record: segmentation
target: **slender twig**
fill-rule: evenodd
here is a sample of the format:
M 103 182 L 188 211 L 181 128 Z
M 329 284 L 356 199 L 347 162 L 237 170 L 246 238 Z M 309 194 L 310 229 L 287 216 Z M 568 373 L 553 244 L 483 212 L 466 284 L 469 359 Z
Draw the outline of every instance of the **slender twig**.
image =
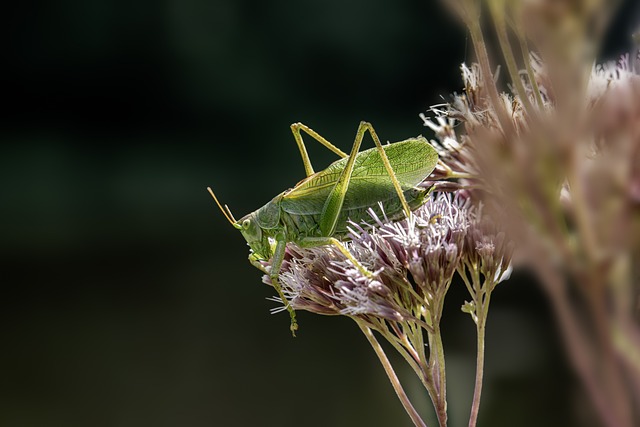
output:
M 382 348 L 370 328 L 366 326 L 357 319 L 356 322 L 370 343 L 380 360 L 391 383 L 403 406 L 416 427 L 428 427 L 422 419 L 411 403 L 402 386 L 392 366 Z
M 504 6 L 496 2 L 489 2 L 491 13 L 499 43 L 511 80 L 515 88 L 519 98 L 527 113 L 530 117 L 534 117 L 534 112 L 521 79 L 520 79 L 518 67 L 514 58 L 512 50 L 509 43 L 504 14 Z
M 374 327 L 374 329 L 383 335 L 388 341 L 403 357 L 411 367 L 419 378 L 432 399 L 433 400 L 437 394 L 433 384 L 433 380 L 426 363 L 414 354 L 412 357 L 405 346 L 405 342 L 399 338 L 393 333 L 391 333 L 386 327 Z M 409 348 L 413 349 L 410 344 Z
M 486 320 L 488 313 L 488 309 L 490 298 L 490 292 L 487 292 L 483 303 L 481 295 L 476 299 L 476 307 L 477 319 L 476 323 L 477 335 L 477 348 L 476 371 L 474 390 L 472 405 L 469 421 L 469 427 L 475 427 L 477 422 L 483 382 L 485 346 L 485 332 Z
M 518 39 L 520 47 L 521 52 L 527 73 L 530 84 L 539 109 L 542 109 L 544 106 L 544 102 L 535 76 L 533 70 L 531 66 L 531 60 L 528 46 L 525 37 L 519 29 L 516 29 L 515 33 Z
M 438 395 L 437 400 L 433 402 L 435 406 L 438 419 L 441 426 L 447 426 L 447 419 L 446 384 L 446 375 L 443 343 L 439 325 L 438 323 L 435 328 L 435 332 L 432 337 L 431 344 L 431 360 L 433 360 L 432 366 L 436 369 L 433 370 Z
M 467 24 L 481 71 L 484 85 L 489 95 L 491 102 L 495 109 L 499 121 L 503 131 L 507 135 L 512 135 L 515 133 L 513 125 L 499 96 L 493 77 L 487 50 L 479 20 L 472 19 Z
M 436 387 L 432 370 L 428 364 L 423 351 L 418 352 L 413 345 L 404 334 L 401 334 L 396 325 L 392 323 L 393 333 L 387 330 L 375 329 L 380 332 L 390 343 L 406 360 L 420 379 L 435 407 L 438 401 L 439 392 Z M 432 335 L 427 330 L 428 336 Z
M 450 179 L 478 179 L 478 177 L 476 174 L 470 173 L 458 172 L 452 171 L 448 174 L 447 178 Z

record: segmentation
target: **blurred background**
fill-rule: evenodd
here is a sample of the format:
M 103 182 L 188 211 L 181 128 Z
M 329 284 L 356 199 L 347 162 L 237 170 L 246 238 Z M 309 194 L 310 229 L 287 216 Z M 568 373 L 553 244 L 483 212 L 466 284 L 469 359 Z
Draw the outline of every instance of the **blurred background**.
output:
M 210 185 L 238 217 L 255 210 L 305 175 L 288 125 L 303 121 L 345 151 L 350 149 L 359 120 L 372 121 L 382 139 L 394 141 L 427 132 L 417 115 L 461 88 L 458 66 L 471 58 L 464 31 L 439 3 L 424 0 L 340 1 L 137 0 L 61 0 L 17 3 L 7 10 L 3 44 L 0 174 L 2 184 L 0 254 L 2 261 L 0 311 L 0 426 L 407 426 L 411 425 L 365 338 L 350 320 L 299 313 L 300 330 L 296 340 L 290 337 L 288 314 L 270 315 L 272 289 L 261 283 L 261 274 L 247 262 L 248 248 L 239 233 L 228 224 L 205 190 Z M 526 274 L 517 274 L 494 293 L 489 321 L 485 386 L 479 426 L 589 425 L 590 408 L 565 360 L 545 298 Z M 475 327 L 459 309 L 466 296 L 462 285 L 451 288 L 443 324 L 449 383 L 449 412 L 452 426 L 465 425 L 472 396 L 475 355 Z M 615 58 L 630 48 L 629 36 L 640 20 L 633 0 L 625 2 L 605 45 L 603 58 Z M 430 403 L 407 368 L 389 351 L 417 407 L 431 420 Z M 317 171 L 336 159 L 329 152 L 310 141 L 309 149 Z

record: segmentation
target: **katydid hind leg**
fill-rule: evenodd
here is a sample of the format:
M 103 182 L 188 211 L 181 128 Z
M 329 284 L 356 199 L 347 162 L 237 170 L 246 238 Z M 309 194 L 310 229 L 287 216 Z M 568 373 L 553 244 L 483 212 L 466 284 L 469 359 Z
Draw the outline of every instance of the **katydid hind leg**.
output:
M 382 145 L 373 127 L 370 123 L 362 121 L 359 125 L 350 155 L 344 169 L 327 199 L 323 208 L 320 219 L 320 228 L 324 236 L 331 236 L 335 230 L 336 226 L 350 182 L 356 158 L 366 131 L 370 133 L 386 170 L 393 184 L 395 190 L 400 200 L 406 215 L 410 217 L 411 211 L 405 197 L 400 184 L 390 163 Z
M 364 134 L 367 128 L 367 122 L 361 122 L 358 128 L 352 149 L 344 168 L 326 200 L 322 210 L 319 222 L 320 228 L 322 235 L 328 237 L 332 236 L 335 230 L 340 213 L 343 205 L 347 190 L 349 186 L 355 163 L 356 158 L 360 148 Z
M 283 292 L 278 279 L 281 268 L 284 260 L 286 245 L 286 240 L 282 239 L 277 240 L 277 244 L 272 258 L 271 269 L 269 273 L 272 285 L 277 292 L 290 315 L 291 322 L 290 327 L 293 336 L 295 337 L 295 332 L 298 328 L 295 311 L 288 300 L 286 298 Z
M 291 130 L 301 155 L 305 170 L 307 176 L 313 175 L 314 171 L 301 134 L 301 131 L 303 131 L 327 148 L 342 158 L 346 157 L 348 155 L 342 151 L 316 132 L 307 126 L 301 123 L 295 123 L 291 125 Z
M 410 217 L 411 211 L 405 197 L 401 186 L 391 165 L 378 136 L 371 124 L 363 121 L 360 126 L 369 131 L 386 170 L 393 184 L 395 190 L 400 200 L 406 215 Z

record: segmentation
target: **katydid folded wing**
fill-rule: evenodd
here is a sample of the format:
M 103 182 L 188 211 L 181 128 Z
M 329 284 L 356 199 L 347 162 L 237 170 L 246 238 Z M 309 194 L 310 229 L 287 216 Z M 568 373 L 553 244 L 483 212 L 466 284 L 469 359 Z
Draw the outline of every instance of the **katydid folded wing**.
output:
M 392 200 L 399 200 L 388 173 L 376 148 L 372 148 L 358 153 L 349 185 L 345 195 L 341 216 L 349 216 L 349 212 L 364 210 L 375 206 L 380 202 L 388 202 Z M 403 190 L 410 190 L 428 177 L 435 167 L 438 160 L 437 152 L 422 136 L 383 146 L 392 168 Z M 291 190 L 282 194 L 281 207 L 285 212 L 295 215 L 320 215 L 327 199 L 345 166 L 347 157 L 333 163 L 326 168 L 304 179 Z

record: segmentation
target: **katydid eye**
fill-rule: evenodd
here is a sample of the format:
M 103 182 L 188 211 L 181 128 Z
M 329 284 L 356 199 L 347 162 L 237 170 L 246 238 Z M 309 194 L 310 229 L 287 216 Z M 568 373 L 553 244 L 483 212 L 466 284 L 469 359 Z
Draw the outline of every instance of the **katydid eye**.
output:
M 248 229 L 250 225 L 250 221 L 249 219 L 245 219 L 242 223 L 242 227 L 245 229 Z

